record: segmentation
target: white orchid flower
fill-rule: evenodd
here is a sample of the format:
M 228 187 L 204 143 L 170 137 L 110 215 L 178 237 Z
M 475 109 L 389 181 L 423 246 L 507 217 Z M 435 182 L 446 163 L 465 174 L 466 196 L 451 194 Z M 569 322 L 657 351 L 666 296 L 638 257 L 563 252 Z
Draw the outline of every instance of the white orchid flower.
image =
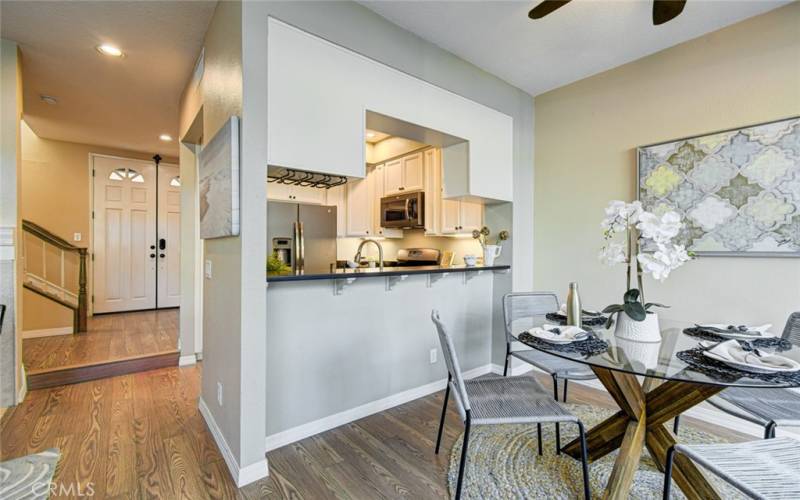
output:
M 660 217 L 652 213 L 643 211 L 638 218 L 638 223 L 636 226 L 643 238 L 651 240 L 657 243 L 669 243 L 679 232 L 683 225 L 679 214 L 674 211 L 669 211 L 665 213 Z
M 627 259 L 624 245 L 620 243 L 609 242 L 601 251 L 598 257 L 602 263 L 608 266 L 612 266 L 621 263 L 625 263 Z
M 683 245 L 670 245 L 659 243 L 657 245 L 658 250 L 652 254 L 642 253 L 638 254 L 637 259 L 642 267 L 642 271 L 656 279 L 662 282 L 667 279 L 671 272 L 681 266 L 690 259 L 688 253 Z

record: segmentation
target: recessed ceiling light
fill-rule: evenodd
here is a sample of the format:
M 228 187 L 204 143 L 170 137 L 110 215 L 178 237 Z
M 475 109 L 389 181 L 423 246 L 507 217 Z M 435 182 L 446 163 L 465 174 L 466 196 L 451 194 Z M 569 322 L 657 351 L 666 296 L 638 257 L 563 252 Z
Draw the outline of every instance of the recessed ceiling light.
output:
M 172 141 L 172 137 L 170 135 L 166 134 L 161 134 L 159 137 L 160 140 L 165 142 L 169 142 Z
M 57 98 L 56 98 L 52 96 L 42 94 L 41 96 L 40 94 L 40 100 L 45 103 L 51 105 L 56 105 L 58 102 Z
M 371 132 L 367 132 L 366 135 L 367 138 L 371 138 L 375 137 L 375 133 Z
M 118 47 L 108 44 L 103 44 L 96 47 L 97 50 L 102 54 L 114 57 L 124 57 L 124 53 Z

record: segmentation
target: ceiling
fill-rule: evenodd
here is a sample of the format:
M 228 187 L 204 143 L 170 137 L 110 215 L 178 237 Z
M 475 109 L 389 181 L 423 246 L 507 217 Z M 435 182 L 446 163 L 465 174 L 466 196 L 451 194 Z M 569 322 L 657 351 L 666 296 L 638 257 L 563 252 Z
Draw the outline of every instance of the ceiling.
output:
M 688 0 L 682 15 L 661 26 L 652 26 L 652 2 L 644 0 L 575 0 L 537 22 L 530 20 L 526 14 L 540 1 L 448 1 L 362 0 L 362 4 L 390 21 L 451 52 L 534 96 L 547 91 L 615 67 L 791 2 L 791 0 Z
M 36 2 L 3 0 L 0 4 L 0 28 L 3 38 L 15 41 L 21 46 L 23 66 L 24 119 L 40 137 L 173 156 L 178 156 L 177 140 L 165 143 L 158 136 L 165 133 L 177 139 L 180 95 L 189 78 L 201 49 L 205 33 L 217 1 L 167 1 L 145 2 L 121 1 L 89 2 Z M 110 43 L 122 49 L 126 57 L 119 59 L 99 54 L 95 48 L 102 43 Z M 41 94 L 53 96 L 59 101 L 54 106 L 41 101 Z

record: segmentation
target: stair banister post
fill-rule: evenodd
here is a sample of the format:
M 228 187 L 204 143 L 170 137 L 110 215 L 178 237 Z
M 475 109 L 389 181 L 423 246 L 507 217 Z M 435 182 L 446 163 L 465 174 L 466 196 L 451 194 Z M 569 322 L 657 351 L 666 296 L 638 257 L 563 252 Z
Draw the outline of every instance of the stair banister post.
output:
M 87 248 L 79 248 L 79 254 L 80 258 L 79 277 L 78 308 L 76 313 L 75 332 L 86 332 L 87 330 L 88 302 L 87 304 L 87 272 L 86 268 L 87 252 Z

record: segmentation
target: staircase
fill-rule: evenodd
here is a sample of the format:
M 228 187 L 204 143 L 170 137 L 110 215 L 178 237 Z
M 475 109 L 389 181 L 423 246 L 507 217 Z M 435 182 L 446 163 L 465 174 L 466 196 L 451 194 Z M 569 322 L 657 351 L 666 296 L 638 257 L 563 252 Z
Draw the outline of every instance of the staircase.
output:
M 40 226 L 27 220 L 22 220 L 22 227 L 24 235 L 22 244 L 23 254 L 23 287 L 37 294 L 72 310 L 73 314 L 73 333 L 87 332 L 87 284 L 86 269 L 87 249 L 75 246 Z M 67 276 L 75 276 L 77 270 L 77 287 L 67 285 Z

